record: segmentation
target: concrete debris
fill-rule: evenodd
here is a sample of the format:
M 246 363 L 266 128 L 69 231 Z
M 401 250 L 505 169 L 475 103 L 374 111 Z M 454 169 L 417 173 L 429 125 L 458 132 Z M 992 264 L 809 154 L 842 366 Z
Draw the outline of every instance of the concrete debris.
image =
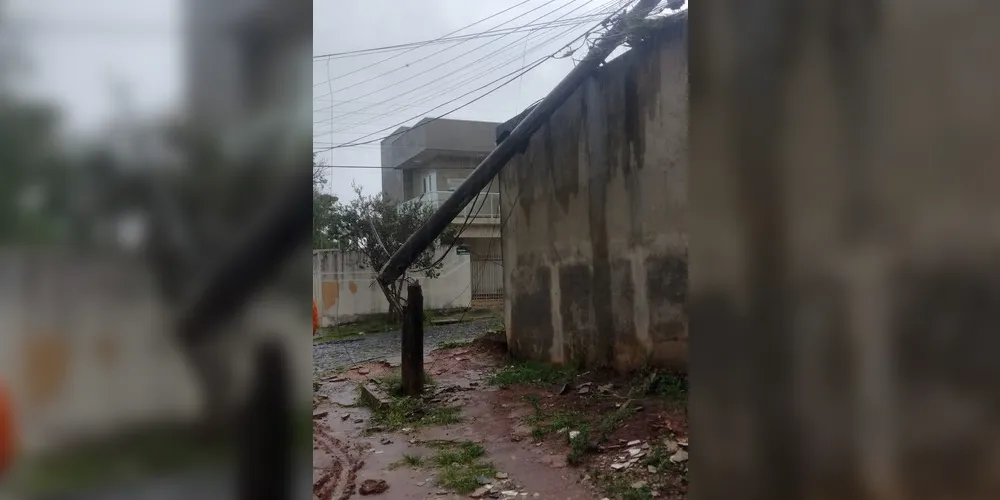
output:
M 495 478 L 501 480 L 508 479 L 509 475 L 507 473 L 503 472 L 498 472 L 495 474 Z
M 506 491 L 501 491 L 501 494 L 505 496 L 512 497 L 517 496 L 519 492 L 512 490 L 504 490 Z
M 590 392 L 590 388 L 586 386 L 579 388 L 578 393 L 578 394 L 583 395 L 589 394 Z
M 371 495 L 383 493 L 389 489 L 387 482 L 383 480 L 375 480 L 369 479 L 362 482 L 359 491 L 361 495 Z
M 327 416 L 328 415 L 328 411 L 324 411 L 313 414 L 313 419 L 321 419 Z
M 492 480 L 489 478 L 485 476 L 478 476 L 477 478 L 477 482 L 481 485 L 488 486 L 492 484 Z
M 484 486 L 477 489 L 470 494 L 470 498 L 481 498 L 488 493 L 489 493 L 490 489 L 488 486 Z
M 680 445 L 682 447 L 687 448 L 688 446 L 688 442 L 687 438 L 679 438 L 677 441 L 678 445 Z
M 610 467 L 614 470 L 619 471 L 617 470 L 622 470 L 628 467 L 628 463 L 622 463 L 618 462 L 616 463 L 612 463 Z
M 614 385 L 612 383 L 608 383 L 608 384 L 598 386 L 598 392 L 601 393 L 610 393 L 614 389 Z
M 574 431 L 576 430 L 572 431 L 569 431 L 568 436 L 570 440 L 574 440 L 575 439 L 580 435 L 580 431 Z
M 631 488 L 635 489 L 639 489 L 643 488 L 647 486 L 647 483 L 644 481 L 638 481 L 631 484 Z
M 359 367 L 358 372 L 360 375 L 368 375 L 370 372 L 371 371 L 367 368 L 360 368 Z
M 680 450 L 670 456 L 669 460 L 673 463 L 682 463 L 688 460 L 688 454 L 685 450 Z
M 663 442 L 664 446 L 669 453 L 675 453 L 680 449 L 680 445 L 675 441 L 666 438 Z
M 389 403 L 382 397 L 380 397 L 378 389 L 368 383 L 360 385 L 359 393 L 359 402 L 363 405 L 375 411 L 377 411 L 387 407 Z
M 657 473 L 658 470 L 657 467 L 651 465 L 647 467 L 647 471 L 650 473 Z
M 632 440 L 634 441 L 629 441 L 627 444 L 627 446 L 632 447 L 637 446 L 641 444 L 641 440 Z
M 346 413 L 341 416 L 341 420 L 344 421 L 345 421 L 349 419 L 351 415 L 348 413 Z
M 641 449 L 637 448 L 629 448 L 627 451 L 631 457 L 638 457 L 642 455 L 643 453 Z
M 392 444 L 392 440 L 390 438 L 386 437 L 382 437 L 380 440 L 380 444 L 385 445 L 387 445 Z

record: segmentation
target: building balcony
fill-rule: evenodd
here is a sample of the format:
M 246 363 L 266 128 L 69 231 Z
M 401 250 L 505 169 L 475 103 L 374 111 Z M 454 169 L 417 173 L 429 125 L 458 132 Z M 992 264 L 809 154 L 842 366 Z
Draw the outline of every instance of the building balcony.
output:
M 481 193 L 459 213 L 455 220 L 456 223 L 462 223 L 468 215 L 473 214 L 470 223 L 489 224 L 499 223 L 501 219 L 500 193 Z M 449 191 L 435 191 L 425 193 L 419 197 L 408 200 L 403 203 L 424 203 L 436 210 L 454 193 Z

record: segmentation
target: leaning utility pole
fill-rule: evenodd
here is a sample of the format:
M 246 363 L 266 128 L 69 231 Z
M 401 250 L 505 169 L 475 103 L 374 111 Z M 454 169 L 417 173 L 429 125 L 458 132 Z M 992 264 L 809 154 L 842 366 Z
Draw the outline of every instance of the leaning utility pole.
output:
M 532 136 L 606 58 L 624 42 L 630 26 L 635 22 L 643 19 L 659 4 L 661 0 L 639 0 L 635 7 L 618 21 L 595 45 L 585 57 L 552 91 L 521 120 L 511 132 L 477 167 L 470 175 L 438 209 L 390 258 L 380 271 L 378 278 L 380 283 L 390 283 L 398 279 L 435 238 L 439 236 L 457 216 L 501 170 Z

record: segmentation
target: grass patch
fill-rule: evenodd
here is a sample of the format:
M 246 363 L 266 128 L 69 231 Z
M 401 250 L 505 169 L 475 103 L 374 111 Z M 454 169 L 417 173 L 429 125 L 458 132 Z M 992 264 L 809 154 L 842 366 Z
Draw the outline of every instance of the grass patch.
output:
M 372 382 L 393 396 L 398 397 L 402 396 L 402 392 L 403 388 L 402 383 L 401 369 L 397 368 L 384 375 L 372 379 Z M 425 371 L 423 375 L 424 377 L 424 387 L 430 387 L 436 385 L 436 382 L 430 374 Z
M 654 371 L 644 381 L 641 392 L 645 395 L 650 395 L 661 396 L 671 400 L 679 401 L 687 399 L 688 391 L 688 382 L 686 376 L 680 374 L 668 373 Z
M 580 412 L 569 410 L 559 410 L 551 412 L 547 412 L 542 409 L 540 405 L 540 398 L 536 395 L 527 395 L 523 398 L 533 407 L 533 414 L 527 418 L 528 422 L 532 427 L 532 437 L 536 440 L 540 440 L 550 434 L 555 433 L 561 430 L 579 430 L 586 425 L 586 417 Z
M 317 334 L 313 339 L 313 343 L 321 343 L 368 334 L 383 333 L 398 330 L 401 325 L 389 321 L 387 314 L 374 314 L 364 316 L 352 322 L 326 327 L 319 328 Z
M 452 340 L 454 341 L 447 341 L 439 344 L 438 349 L 451 349 L 465 347 L 472 343 L 469 341 Z
M 520 386 L 541 386 L 568 383 L 575 374 L 575 370 L 567 367 L 554 366 L 531 361 L 514 363 L 503 367 L 491 374 L 488 379 L 489 384 L 501 387 Z
M 206 443 L 191 432 L 172 429 L 151 429 L 108 441 L 82 446 L 55 454 L 27 459 L 22 470 L 17 470 L 11 478 L 12 484 L 19 493 L 30 495 L 61 494 L 151 477 L 160 474 L 176 472 L 223 463 L 232 455 L 231 442 Z
M 392 396 L 382 408 L 372 409 L 371 426 L 388 431 L 396 431 L 406 427 L 416 427 L 446 425 L 460 422 L 461 408 L 451 406 L 435 405 L 429 403 L 420 398 Z
M 595 430 L 598 444 L 605 442 L 615 430 L 619 428 L 626 420 L 637 412 L 638 408 L 633 403 L 631 399 L 627 401 L 610 413 L 601 418 Z
M 651 486 L 645 485 L 640 488 L 633 488 L 628 479 L 621 477 L 613 477 L 605 473 L 602 473 L 595 478 L 601 486 L 601 489 L 605 496 L 619 500 L 652 500 L 653 498 Z
M 496 473 L 495 467 L 491 462 L 482 460 L 486 453 L 482 445 L 469 441 L 458 441 L 436 440 L 422 443 L 436 450 L 435 454 L 428 460 L 418 456 L 404 455 L 402 459 L 392 465 L 397 466 L 421 467 L 426 465 L 436 468 L 438 472 L 436 482 L 441 487 L 462 494 L 468 494 L 481 486 L 479 478 L 484 477 L 493 478 Z
M 466 441 L 438 444 L 438 450 L 432 460 L 439 469 L 437 480 L 438 485 L 461 494 L 468 494 L 481 486 L 478 478 L 483 477 L 492 478 L 496 473 L 495 466 L 490 462 L 482 460 L 485 455 L 485 450 L 481 444 Z
M 414 455 L 404 454 L 401 459 L 391 464 L 389 468 L 393 469 L 401 467 L 410 467 L 415 468 L 420 467 L 424 465 L 424 460 L 422 456 Z

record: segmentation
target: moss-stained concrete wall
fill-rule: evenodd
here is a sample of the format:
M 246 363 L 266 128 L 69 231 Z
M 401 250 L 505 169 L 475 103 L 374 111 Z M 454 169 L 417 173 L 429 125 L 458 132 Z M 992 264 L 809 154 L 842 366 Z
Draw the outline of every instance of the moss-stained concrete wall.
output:
M 509 347 L 516 356 L 552 362 L 627 369 L 649 364 L 661 366 L 686 365 L 687 215 L 688 166 L 687 25 L 674 23 L 656 31 L 652 39 L 606 65 L 577 90 L 532 139 L 526 151 L 506 166 L 500 177 L 504 218 L 503 241 L 506 299 L 505 310 Z

